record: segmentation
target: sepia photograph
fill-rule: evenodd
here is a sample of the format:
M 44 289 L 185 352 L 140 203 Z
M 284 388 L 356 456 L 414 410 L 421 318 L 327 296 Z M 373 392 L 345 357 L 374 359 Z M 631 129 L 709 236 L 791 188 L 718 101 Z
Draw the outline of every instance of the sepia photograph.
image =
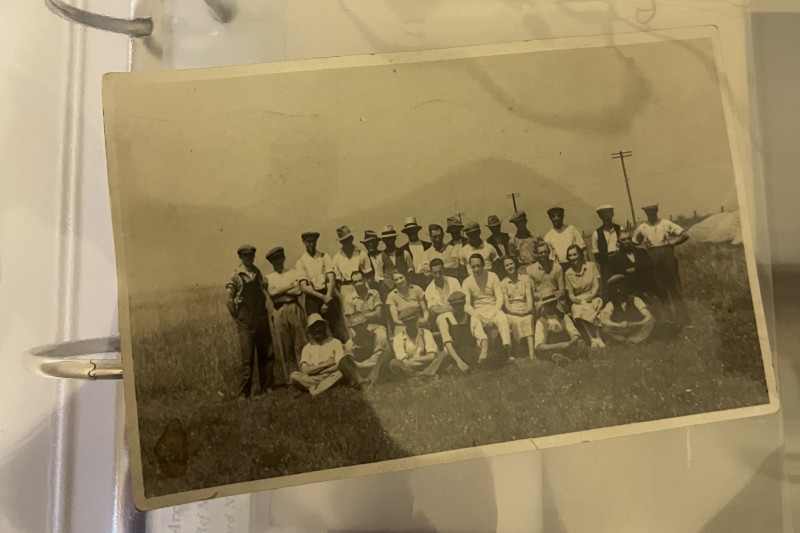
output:
M 766 413 L 778 408 L 748 215 L 714 30 L 703 28 L 655 34 L 627 34 L 197 70 L 114 74 L 104 77 L 104 110 L 118 276 L 129 447 L 136 505 L 143 509 L 242 492 L 367 474 Z

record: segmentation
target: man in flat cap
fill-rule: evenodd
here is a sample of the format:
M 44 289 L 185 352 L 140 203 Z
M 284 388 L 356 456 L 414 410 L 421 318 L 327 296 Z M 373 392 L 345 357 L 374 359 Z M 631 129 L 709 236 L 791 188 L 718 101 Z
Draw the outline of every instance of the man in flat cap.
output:
M 384 249 L 380 255 L 380 262 L 382 266 L 382 283 L 377 287 L 384 302 L 389 293 L 394 289 L 395 285 L 393 278 L 395 272 L 401 273 L 407 277 L 409 272 L 413 270 L 413 261 L 410 252 L 396 247 L 396 242 L 398 234 L 392 225 L 386 225 L 381 232 L 381 239 L 384 245 Z
M 511 253 L 509 244 L 511 239 L 508 233 L 502 231 L 501 221 L 497 215 L 490 215 L 487 220 L 487 226 L 491 233 L 486 242 L 496 249 L 498 257 L 491 265 L 492 270 L 502 279 L 505 275 L 504 269 L 499 259 Z
M 633 237 L 634 242 L 645 246 L 653 262 L 653 274 L 658 285 L 661 299 L 664 305 L 670 312 L 675 323 L 686 326 L 690 321 L 687 308 L 682 296 L 682 290 L 677 261 L 674 252 L 674 247 L 686 242 L 689 237 L 680 226 L 667 219 L 658 218 L 658 203 L 642 207 L 648 219 L 636 228 Z
M 260 269 L 254 265 L 256 249 L 253 245 L 242 245 L 237 250 L 240 263 L 226 287 L 228 291 L 227 308 L 237 325 L 241 359 L 241 379 L 238 393 L 240 398 L 249 398 L 252 391 L 254 366 L 257 370 L 260 393 L 267 392 L 273 382 L 273 357 L 267 309 L 267 297 L 265 283 Z
M 608 204 L 597 207 L 596 212 L 603 223 L 592 233 L 592 252 L 595 260 L 600 267 L 602 279 L 604 280 L 608 278 L 609 274 L 606 267 L 609 257 L 613 256 L 619 249 L 618 242 L 621 229 L 621 226 L 613 222 L 614 212 L 614 207 Z
M 341 307 L 336 289 L 335 270 L 332 258 L 327 254 L 317 249 L 317 244 L 320 233 L 313 231 L 307 231 L 300 235 L 306 251 L 300 257 L 297 261 L 295 267 L 299 274 L 299 282 L 301 290 L 305 296 L 305 309 L 307 316 L 317 312 L 326 319 L 334 336 L 342 342 L 347 342 L 347 332 L 341 314 Z
M 444 275 L 449 277 L 458 278 L 461 272 L 458 252 L 462 246 L 459 245 L 458 249 L 450 244 L 445 243 L 444 230 L 440 224 L 431 224 L 429 227 L 429 234 L 433 245 L 426 250 L 425 263 L 423 269 L 429 281 L 432 279 L 431 264 L 434 259 L 438 259 L 442 261 Z
M 583 238 L 580 232 L 574 226 L 564 224 L 564 216 L 565 210 L 561 207 L 552 207 L 547 210 L 547 214 L 551 221 L 553 227 L 545 234 L 544 239 L 550 246 L 555 259 L 561 266 L 565 273 L 569 266 L 569 262 L 567 258 L 567 250 L 573 244 L 578 246 L 581 254 L 584 254 L 586 246 Z
M 269 250 L 266 255 L 266 259 L 270 262 L 274 271 L 266 275 L 266 286 L 269 297 L 268 303 L 270 309 L 273 343 L 275 358 L 274 374 L 276 385 L 288 385 L 290 374 L 298 369 L 298 360 L 302 349 L 307 341 L 305 332 L 306 324 L 306 317 L 300 301 L 302 294 L 299 283 L 299 272 L 295 269 L 285 269 L 285 256 L 284 247 L 278 246 Z
M 462 373 L 469 370 L 472 365 L 479 365 L 488 360 L 489 341 L 482 324 L 477 317 L 468 313 L 465 308 L 466 304 L 466 295 L 461 290 L 456 290 L 449 295 L 447 300 L 450 310 L 443 313 L 437 318 L 437 324 L 445 349 Z
M 639 344 L 645 341 L 653 331 L 655 324 L 654 318 L 644 301 L 640 298 L 630 293 L 626 284 L 626 276 L 619 274 L 615 274 L 608 279 L 609 291 L 609 300 L 601 311 L 598 317 L 603 328 L 602 335 L 612 342 L 627 344 Z
M 412 259 L 412 271 L 407 273 L 407 277 L 410 283 L 423 287 L 428 283 L 425 274 L 426 251 L 431 247 L 432 243 L 427 241 L 420 240 L 419 233 L 422 228 L 417 222 L 417 218 L 412 216 L 406 218 L 402 229 L 400 230 L 407 236 L 408 240 L 404 245 L 400 247 L 403 251 L 408 251 Z
M 337 237 L 341 245 L 341 247 L 333 257 L 334 273 L 342 302 L 344 302 L 353 291 L 351 276 L 353 272 L 359 270 L 366 275 L 371 274 L 372 266 L 367 253 L 355 247 L 354 242 L 354 236 L 349 227 L 345 225 L 337 229 Z
M 291 374 L 290 379 L 292 385 L 315 396 L 329 389 L 341 381 L 345 381 L 352 386 L 361 386 L 363 382 L 352 355 L 345 353 L 343 344 L 331 335 L 328 322 L 318 313 L 313 313 L 308 316 L 307 323 L 307 334 L 309 341 L 303 349 L 300 357 L 299 370 Z
M 538 235 L 531 233 L 527 226 L 527 216 L 525 211 L 518 211 L 508 220 L 516 226 L 516 232 L 511 238 L 509 242 L 510 250 L 511 254 L 517 257 L 520 267 L 523 271 L 529 265 L 537 262 L 536 245 L 543 239 Z
M 390 352 L 388 334 L 385 324 L 384 306 L 377 290 L 369 287 L 362 271 L 355 271 L 352 275 L 354 291 L 343 303 L 345 319 L 350 329 L 350 341 L 344 345 L 346 352 L 352 353 L 362 375 L 367 377 L 372 383 L 376 383 L 382 366 L 387 363 Z
M 468 273 L 468 277 L 472 275 L 472 270 L 469 266 L 469 260 L 474 254 L 478 254 L 482 256 L 484 260 L 485 269 L 492 272 L 492 267 L 494 263 L 499 257 L 495 248 L 481 239 L 481 232 L 479 224 L 475 221 L 469 221 L 464 228 L 464 233 L 468 240 L 467 244 L 463 245 L 461 250 L 460 261 L 461 265 Z

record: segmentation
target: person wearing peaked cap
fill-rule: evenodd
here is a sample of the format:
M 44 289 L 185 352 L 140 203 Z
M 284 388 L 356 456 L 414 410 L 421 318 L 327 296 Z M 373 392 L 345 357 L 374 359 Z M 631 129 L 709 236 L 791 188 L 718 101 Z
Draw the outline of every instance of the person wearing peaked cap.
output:
M 334 336 L 342 342 L 347 342 L 347 333 L 341 313 L 341 306 L 336 291 L 335 267 L 331 256 L 317 249 L 319 233 L 315 232 L 304 232 L 302 240 L 306 250 L 297 261 L 295 267 L 299 274 L 299 286 L 305 297 L 305 310 L 308 315 L 318 313 L 328 320 Z
M 643 300 L 629 292 L 625 276 L 620 274 L 613 274 L 608 281 L 610 298 L 599 315 L 599 320 L 603 327 L 602 334 L 609 342 L 625 344 L 639 344 L 648 339 L 655 327 L 655 319 Z
M 509 246 L 510 238 L 509 234 L 501 231 L 501 220 L 495 215 L 489 215 L 486 226 L 490 229 L 491 235 L 487 238 L 486 242 L 496 249 L 498 258 L 493 263 L 491 268 L 500 278 L 504 277 L 504 272 L 499 260 L 499 258 L 510 255 L 511 251 Z
M 488 359 L 489 341 L 481 321 L 474 315 L 470 315 L 466 310 L 466 294 L 460 290 L 456 290 L 446 297 L 450 310 L 443 313 L 436 319 L 436 324 L 446 351 L 462 373 L 468 371 L 472 366 L 481 364 Z
M 658 295 L 669 310 L 672 320 L 679 325 L 688 325 L 690 321 L 688 310 L 682 296 L 682 287 L 678 267 L 678 263 L 674 253 L 674 247 L 684 243 L 689 238 L 682 227 L 667 219 L 658 218 L 658 203 L 644 207 L 648 219 L 639 225 L 634 232 L 633 241 L 646 247 L 653 264 L 653 274 L 659 289 Z
M 464 228 L 464 232 L 468 240 L 462 247 L 459 258 L 462 268 L 471 276 L 471 270 L 469 267 L 469 258 L 475 254 L 480 254 L 484 260 L 486 270 L 491 272 L 494 261 L 499 258 L 499 256 L 496 248 L 484 241 L 481 237 L 480 225 L 475 221 L 469 221 Z
M 412 259 L 412 271 L 407 273 L 410 282 L 423 287 L 427 284 L 425 273 L 425 264 L 426 256 L 425 252 L 431 247 L 431 242 L 420 240 L 419 233 L 422 228 L 417 222 L 416 217 L 411 216 L 405 219 L 403 227 L 401 231 L 407 235 L 408 240 L 404 245 L 400 247 L 403 251 L 408 251 Z
M 534 344 L 535 354 L 540 358 L 550 360 L 559 365 L 567 364 L 573 359 L 583 356 L 588 352 L 586 344 L 569 316 L 562 313 L 559 307 L 559 298 L 553 293 L 543 295 L 541 301 L 542 305 L 535 323 Z
M 341 381 L 345 381 L 354 386 L 360 386 L 363 380 L 358 372 L 357 366 L 350 355 L 345 353 L 343 344 L 330 334 L 328 321 L 318 313 L 310 313 L 307 320 L 307 328 L 308 342 L 303 348 L 300 358 L 298 370 L 290 374 L 290 383 L 301 390 L 315 396 L 329 389 Z
M 367 253 L 355 247 L 354 242 L 354 236 L 348 226 L 341 226 L 337 231 L 337 237 L 342 246 L 333 257 L 334 273 L 342 303 L 353 292 L 352 273 L 356 271 L 360 271 L 368 276 L 372 274 L 373 267 Z
M 267 307 L 266 287 L 262 273 L 254 263 L 256 248 L 250 245 L 239 246 L 237 252 L 241 262 L 226 285 L 228 293 L 226 304 L 229 313 L 236 323 L 240 350 L 241 379 L 239 386 L 239 397 L 247 398 L 251 397 L 253 386 L 253 372 L 257 369 L 260 393 L 267 392 L 273 383 L 271 337 Z
M 547 212 L 553 227 L 544 235 L 544 239 L 550 246 L 555 260 L 561 264 L 562 268 L 565 272 L 569 267 L 569 262 L 566 257 L 567 249 L 572 245 L 577 245 L 583 255 L 586 247 L 585 242 L 580 232 L 574 226 L 564 224 L 564 209 L 560 207 L 551 207 Z
M 516 226 L 516 232 L 511 238 L 509 242 L 510 254 L 517 257 L 520 267 L 524 271 L 527 266 L 537 262 L 536 245 L 542 240 L 540 236 L 530 232 L 527 226 L 527 216 L 525 211 L 518 211 L 508 220 Z
M 610 205 L 606 204 L 598 207 L 596 211 L 602 223 L 592 234 L 591 247 L 594 258 L 600 267 L 602 279 L 606 279 L 609 275 L 607 265 L 609 258 L 618 252 L 619 248 L 618 243 L 621 227 L 619 224 L 614 223 L 614 207 Z
M 278 246 L 271 249 L 266 255 L 274 270 L 265 277 L 270 307 L 271 327 L 275 357 L 274 376 L 276 385 L 288 385 L 291 373 L 298 369 L 299 356 L 303 346 L 307 343 L 306 334 L 306 317 L 300 299 L 302 294 L 299 283 L 300 273 L 295 269 L 285 269 L 285 248 Z
M 384 324 L 383 306 L 378 291 L 368 287 L 365 277 L 361 271 L 355 271 L 352 276 L 354 291 L 343 303 L 345 318 L 350 328 L 350 339 L 345 345 L 345 352 L 352 354 L 363 377 L 373 383 L 377 383 L 383 367 L 387 364 L 391 353 L 389 345 L 387 329 Z
M 393 351 L 396 358 L 390 360 L 389 367 L 395 375 L 402 378 L 417 375 L 432 377 L 437 373 L 447 356 L 446 352 L 440 352 L 431 332 L 419 324 L 420 315 L 418 309 L 414 307 L 406 307 L 398 313 L 399 320 L 404 324 L 404 328 L 398 328 L 392 340 Z
M 396 246 L 397 233 L 392 225 L 386 225 L 381 232 L 381 239 L 384 245 L 384 249 L 380 254 L 380 272 L 376 272 L 375 279 L 380 281 L 376 287 L 380 293 L 385 302 L 389 294 L 395 288 L 394 275 L 397 271 L 406 277 L 409 271 L 413 271 L 413 261 L 410 253 Z

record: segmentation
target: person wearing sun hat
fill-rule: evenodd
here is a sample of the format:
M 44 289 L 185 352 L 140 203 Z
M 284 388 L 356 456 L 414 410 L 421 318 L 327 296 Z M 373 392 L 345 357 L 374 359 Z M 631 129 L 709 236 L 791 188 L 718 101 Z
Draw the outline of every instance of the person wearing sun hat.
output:
M 387 296 L 395 287 L 394 277 L 395 271 L 407 276 L 409 271 L 413 271 L 413 263 L 411 255 L 408 251 L 396 247 L 396 241 L 398 234 L 392 225 L 387 225 L 382 229 L 380 237 L 384 245 L 384 249 L 380 254 L 380 262 L 382 269 L 382 283 L 377 287 L 383 300 L 386 301 Z
M 615 274 L 608 279 L 609 293 L 609 300 L 599 314 L 599 320 L 603 327 L 602 333 L 609 341 L 624 344 L 640 344 L 649 338 L 655 326 L 655 319 L 644 301 L 630 292 L 627 286 L 625 275 Z
M 681 325 L 688 325 L 690 321 L 688 310 L 682 296 L 682 289 L 677 260 L 674 253 L 674 247 L 686 242 L 689 237 L 680 226 L 667 219 L 663 219 L 658 216 L 659 207 L 657 203 L 648 205 L 642 208 L 647 216 L 647 220 L 639 225 L 634 232 L 633 241 L 645 246 L 653 262 L 653 274 L 659 289 L 659 295 L 665 307 L 669 310 L 674 322 Z
M 469 260 L 471 256 L 477 253 L 484 258 L 485 268 L 488 271 L 492 271 L 492 267 L 495 260 L 499 257 L 495 248 L 481 239 L 481 232 L 480 225 L 475 221 L 470 221 L 465 226 L 463 231 L 469 241 L 461 247 L 460 262 L 462 266 L 468 273 L 468 277 L 472 275 L 472 271 L 469 267 Z
M 372 271 L 372 265 L 366 252 L 355 247 L 354 242 L 354 236 L 349 227 L 345 225 L 337 228 L 337 237 L 341 245 L 341 247 L 333 257 L 334 273 L 342 302 L 353 292 L 352 281 L 351 279 L 352 273 L 359 270 L 366 275 L 370 275 Z
M 554 258 L 562 267 L 565 272 L 569 267 L 569 262 L 567 258 L 567 250 L 572 244 L 577 245 L 580 249 L 580 253 L 584 253 L 586 247 L 585 242 L 579 230 L 573 226 L 564 224 L 564 218 L 565 210 L 561 207 L 556 206 L 547 210 L 547 214 L 551 221 L 553 227 L 544 235 L 544 241 L 550 245 Z
M 602 276 L 604 280 L 610 275 L 607 271 L 607 264 L 610 257 L 617 253 L 619 249 L 618 242 L 621 229 L 621 226 L 613 222 L 614 214 L 614 207 L 608 203 L 597 207 L 596 212 L 603 223 L 592 233 L 591 247 L 594 259 L 600 267 Z
M 516 232 L 509 241 L 510 253 L 517 257 L 521 270 L 537 261 L 536 246 L 542 239 L 539 235 L 530 232 L 527 226 L 527 215 L 525 211 L 517 211 L 511 216 L 509 220 L 516 228 Z
M 239 387 L 239 397 L 248 399 L 251 395 L 253 386 L 253 372 L 257 369 L 260 393 L 267 392 L 273 382 L 273 357 L 267 307 L 267 298 L 265 282 L 260 269 L 254 264 L 256 248 L 248 244 L 238 246 L 237 254 L 241 262 L 226 285 L 228 293 L 226 305 L 229 313 L 236 323 L 240 350 L 241 381 Z
M 404 224 L 401 230 L 407 236 L 408 240 L 404 245 L 399 248 L 409 252 L 412 258 L 412 265 L 413 271 L 407 274 L 411 283 L 424 287 L 426 283 L 425 271 L 426 253 L 433 243 L 420 240 L 419 233 L 422 228 L 417 222 L 416 217 L 410 216 L 405 219 Z
M 340 341 L 331 335 L 328 322 L 319 313 L 313 313 L 308 316 L 306 329 L 309 342 L 305 346 L 302 351 L 299 362 L 299 369 L 290 375 L 290 383 L 301 390 L 309 392 L 313 397 L 329 389 L 344 379 L 354 386 L 360 386 L 363 382 L 356 365 L 351 355 L 345 353 L 343 345 Z
M 511 238 L 509 234 L 502 231 L 501 221 L 497 215 L 490 215 L 487 220 L 486 228 L 489 228 L 491 234 L 485 241 L 495 249 L 499 258 L 492 263 L 492 270 L 502 279 L 505 275 L 503 268 L 498 259 L 504 256 L 511 254 L 510 243 Z
M 269 250 L 265 257 L 271 264 L 274 270 L 265 277 L 271 321 L 272 338 L 275 355 L 274 376 L 276 385 L 287 385 L 292 372 L 297 370 L 300 352 L 307 341 L 305 333 L 306 319 L 300 300 L 302 293 L 299 286 L 299 274 L 296 269 L 285 269 L 285 252 L 283 247 L 277 246 Z
M 331 256 L 317 249 L 317 244 L 320 234 L 315 231 L 306 231 L 300 235 L 306 251 L 297 260 L 295 267 L 299 274 L 300 289 L 305 294 L 305 309 L 307 316 L 317 312 L 324 317 L 330 324 L 333 333 L 342 343 L 347 341 L 347 332 L 341 316 L 341 307 L 336 288 L 335 268 Z
M 364 237 L 361 242 L 365 249 L 372 270 L 366 275 L 370 285 L 375 289 L 377 284 L 383 280 L 383 268 L 381 260 L 381 253 L 379 249 L 380 240 L 378 234 L 373 230 L 365 230 Z

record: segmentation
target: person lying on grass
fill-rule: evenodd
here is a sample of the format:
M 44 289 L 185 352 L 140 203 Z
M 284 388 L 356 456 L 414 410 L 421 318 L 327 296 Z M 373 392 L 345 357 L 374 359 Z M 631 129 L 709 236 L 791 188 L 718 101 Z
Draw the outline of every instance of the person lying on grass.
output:
M 627 285 L 627 280 L 625 276 L 620 274 L 615 274 L 610 277 L 607 282 L 609 290 L 609 301 L 599 314 L 599 319 L 603 327 L 603 334 L 609 341 L 627 344 L 638 344 L 644 342 L 651 334 L 655 326 L 655 321 L 649 309 L 642 299 L 631 293 Z
M 445 349 L 460 371 L 465 372 L 469 370 L 471 365 L 482 365 L 488 358 L 489 341 L 482 324 L 478 318 L 467 313 L 465 309 L 466 295 L 460 291 L 455 291 L 449 295 L 447 300 L 451 310 L 439 315 L 437 323 Z
M 572 359 L 583 356 L 587 350 L 586 344 L 569 316 L 562 313 L 558 308 L 558 298 L 553 294 L 542 296 L 540 312 L 536 321 L 534 345 L 536 354 L 542 358 L 551 360 L 559 364 L 566 364 Z
M 345 354 L 342 342 L 333 337 L 330 331 L 328 322 L 319 313 L 312 313 L 307 320 L 307 332 L 309 343 L 305 345 L 300 356 L 299 369 L 290 375 L 290 383 L 303 391 L 308 391 L 313 397 L 327 390 L 343 379 L 353 386 L 361 386 L 363 382 L 356 365 L 351 355 Z
M 393 347 L 395 358 L 391 360 L 389 365 L 392 372 L 401 377 L 407 377 L 419 375 L 431 377 L 437 373 L 443 361 L 447 356 L 446 352 L 437 353 L 438 349 L 432 334 L 428 329 L 419 326 L 419 313 L 416 307 L 406 307 L 397 314 L 404 327 L 397 330 L 393 338 Z

